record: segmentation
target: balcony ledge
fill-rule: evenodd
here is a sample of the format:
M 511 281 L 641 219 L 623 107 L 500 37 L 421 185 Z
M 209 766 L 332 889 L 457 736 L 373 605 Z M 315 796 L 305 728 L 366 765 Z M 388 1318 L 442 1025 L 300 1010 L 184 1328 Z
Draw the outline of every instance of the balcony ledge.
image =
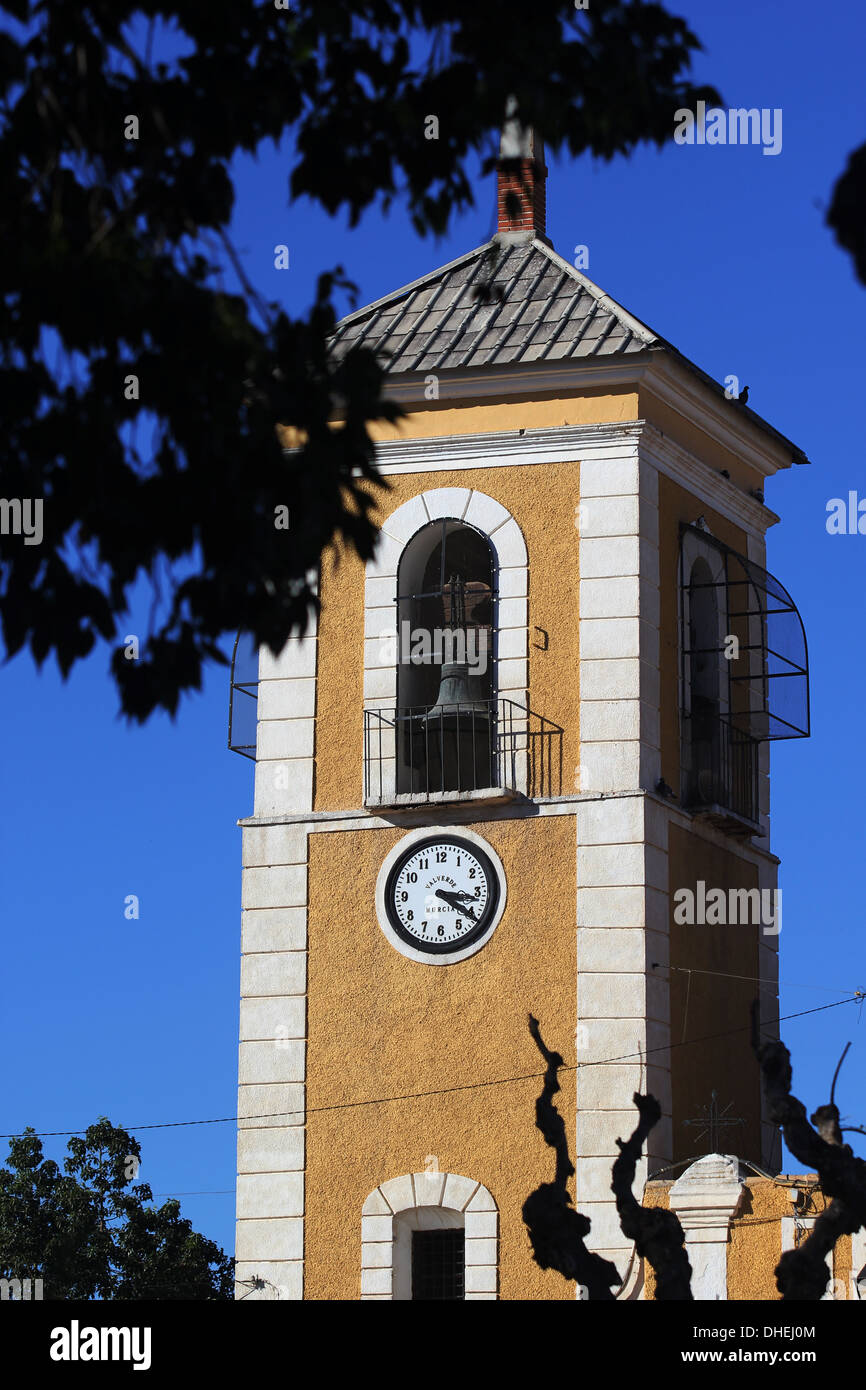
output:
M 380 797 L 367 796 L 364 803 L 365 807 L 412 808 L 433 805 L 454 805 L 463 804 L 492 805 L 505 804 L 527 799 L 517 789 L 497 787 L 473 789 L 475 790 L 391 794 Z
M 704 820 L 724 833 L 739 838 L 746 839 L 764 834 L 760 822 L 754 821 L 719 804 L 712 804 L 682 807 L 685 811 L 695 819 Z

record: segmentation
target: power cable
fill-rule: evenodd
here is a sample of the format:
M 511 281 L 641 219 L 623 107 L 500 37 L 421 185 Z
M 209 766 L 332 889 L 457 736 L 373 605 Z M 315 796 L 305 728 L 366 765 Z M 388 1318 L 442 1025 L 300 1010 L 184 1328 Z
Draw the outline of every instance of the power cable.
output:
M 234 1116 L 128 1126 L 128 1132 L 185 1127 L 266 1119 L 278 1119 L 302 1113 L 307 1115 L 380 1104 L 386 1104 L 486 1088 L 530 1080 L 542 1080 L 546 1072 L 537 1072 L 417 1092 L 300 1108 L 294 1111 L 274 1112 L 258 1116 Z M 615 1057 L 571 1064 L 563 1063 L 557 1071 L 576 1071 L 585 1068 L 642 1059 L 652 1054 L 732 1036 L 750 1031 L 751 1023 L 737 1028 Z M 861 1003 L 864 997 L 863 992 L 858 990 L 849 998 L 761 1022 L 760 1027 L 764 1029 L 801 1017 L 829 1010 L 850 1003 Z M 14 1139 L 32 1137 L 69 1137 L 87 1133 L 86 1128 L 73 1131 L 53 1131 L 0 1134 L 0 1139 Z M 285 1127 L 247 1124 L 249 1128 L 264 1129 Z

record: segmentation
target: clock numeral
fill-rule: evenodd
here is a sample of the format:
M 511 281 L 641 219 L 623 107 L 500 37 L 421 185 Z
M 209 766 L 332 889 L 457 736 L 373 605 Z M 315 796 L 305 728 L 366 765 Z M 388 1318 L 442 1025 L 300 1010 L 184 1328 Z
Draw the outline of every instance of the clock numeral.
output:
M 461 931 L 463 927 L 463 923 L 461 919 L 457 919 L 455 925 L 457 931 Z
M 406 914 L 407 921 L 411 921 L 414 920 L 414 914 L 412 909 L 409 909 Z
M 474 879 L 476 876 L 476 868 L 470 868 L 468 873 L 469 879 Z
M 429 860 L 426 858 L 424 858 L 419 861 L 419 866 L 421 870 L 427 870 L 429 867 Z
M 422 921 L 421 926 L 422 931 L 426 931 L 428 924 L 429 923 L 426 920 Z
M 458 854 L 456 862 L 456 866 L 459 867 L 461 866 L 461 856 L 459 855 Z
M 418 877 L 416 872 L 411 872 L 407 874 L 407 882 L 412 883 L 416 883 Z
M 400 894 L 400 901 L 404 902 L 404 903 L 408 901 L 408 892 L 404 891 Z
M 477 885 L 474 890 L 475 898 L 479 898 L 481 894 L 481 887 Z
M 436 863 L 445 863 L 447 858 L 447 851 L 437 851 L 436 856 Z
M 445 929 L 444 924 L 440 924 L 437 929 L 437 933 L 440 937 L 444 935 Z

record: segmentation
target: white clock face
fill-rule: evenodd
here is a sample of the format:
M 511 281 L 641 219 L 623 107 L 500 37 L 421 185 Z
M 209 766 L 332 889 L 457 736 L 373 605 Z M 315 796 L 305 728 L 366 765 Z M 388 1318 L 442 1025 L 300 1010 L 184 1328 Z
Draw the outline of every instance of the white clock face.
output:
M 415 844 L 398 858 L 389 875 L 385 892 L 385 903 L 391 926 L 400 937 L 417 949 L 432 954 L 454 951 L 470 944 L 484 933 L 496 909 L 499 896 L 498 880 L 489 857 L 474 845 L 458 837 L 435 836 Z

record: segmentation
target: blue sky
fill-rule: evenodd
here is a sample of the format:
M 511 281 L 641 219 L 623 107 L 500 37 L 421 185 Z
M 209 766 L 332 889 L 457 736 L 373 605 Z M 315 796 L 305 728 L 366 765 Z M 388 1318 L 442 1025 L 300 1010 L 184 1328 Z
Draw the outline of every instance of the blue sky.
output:
M 725 5 L 675 4 L 705 43 L 694 75 L 719 87 L 726 105 L 783 109 L 783 148 L 775 158 L 754 147 L 648 147 L 608 165 L 549 156 L 548 232 L 563 257 L 587 244 L 590 277 L 720 381 L 732 372 L 751 387 L 750 405 L 807 451 L 813 466 L 781 473 L 768 487 L 767 502 L 783 519 L 769 534 L 769 567 L 792 592 L 806 623 L 812 671 L 812 738 L 775 745 L 773 759 L 773 847 L 783 861 L 782 1012 L 812 1008 L 866 987 L 862 886 L 866 752 L 861 711 L 866 662 L 866 536 L 828 536 L 826 502 L 866 486 L 861 422 L 866 351 L 861 327 L 866 295 L 824 224 L 824 210 L 849 153 L 866 138 L 862 62 L 866 23 L 859 3 L 822 7 L 796 0 L 779 9 L 733 0 Z M 5 1043 L 0 1131 L 81 1129 L 102 1113 L 134 1130 L 144 1146 L 141 1176 L 157 1193 L 186 1194 L 181 1205 L 196 1227 L 233 1251 L 234 1126 L 230 1123 L 147 1131 L 143 1125 L 235 1115 L 241 838 L 235 820 L 251 811 L 253 765 L 226 751 L 227 673 L 211 670 L 201 695 L 186 700 L 176 721 L 158 715 L 142 730 L 121 722 L 104 649 L 62 683 L 52 664 L 37 673 L 28 658 L 17 658 L 0 676 L 4 737 L 0 845 L 5 966 L 0 991 Z M 477 210 L 458 219 L 441 242 L 416 237 L 399 203 L 386 220 L 372 212 L 354 232 L 306 202 L 287 207 L 289 148 L 239 163 L 234 236 L 258 289 L 298 314 L 309 307 L 318 273 L 341 262 L 368 302 L 486 240 L 493 229 L 494 181 L 479 182 Z M 866 1124 L 866 1033 L 856 1004 L 784 1024 L 794 1060 L 795 1087 L 810 1109 L 825 1099 L 844 1042 L 854 1041 L 836 1095 L 850 1123 Z M 290 270 L 273 270 L 273 247 L 290 247 Z M 128 894 L 141 899 L 138 921 L 123 917 Z M 45 1140 L 49 1153 L 59 1157 L 66 1140 Z

